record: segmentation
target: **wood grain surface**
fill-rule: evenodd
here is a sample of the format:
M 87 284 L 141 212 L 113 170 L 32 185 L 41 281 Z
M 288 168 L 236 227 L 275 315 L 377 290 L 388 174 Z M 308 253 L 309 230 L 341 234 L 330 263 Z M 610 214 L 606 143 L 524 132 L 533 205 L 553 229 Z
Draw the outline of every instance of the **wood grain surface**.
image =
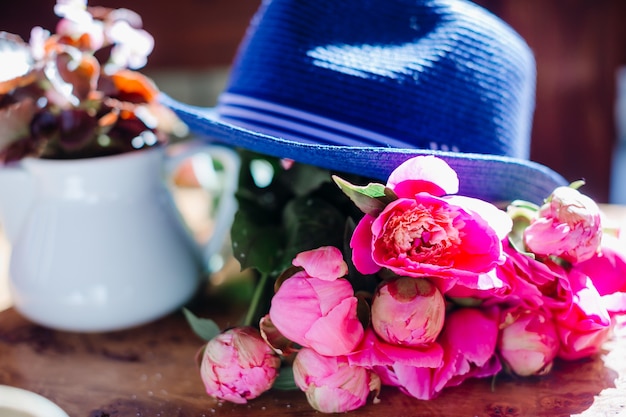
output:
M 0 313 L 0 383 L 32 390 L 52 400 L 74 417 L 151 416 L 175 417 L 190 416 L 320 416 L 307 403 L 303 393 L 296 391 L 271 391 L 245 405 L 221 403 L 205 395 L 194 358 L 202 343 L 191 331 L 182 314 L 178 312 L 148 325 L 124 331 L 98 334 L 77 334 L 53 331 L 31 323 L 11 308 Z M 500 376 L 493 386 L 491 379 L 467 381 L 458 387 L 446 389 L 436 400 L 418 401 L 388 387 L 382 390 L 380 404 L 371 404 L 348 414 L 356 416 L 453 416 L 507 417 L 530 416 L 626 416 L 626 327 L 621 323 L 614 338 L 606 344 L 603 353 L 588 360 L 556 363 L 553 372 L 546 377 L 525 379 Z M 222 328 L 236 324 L 243 314 L 244 308 L 223 305 L 219 298 L 202 293 L 189 307 L 197 314 L 214 318 Z

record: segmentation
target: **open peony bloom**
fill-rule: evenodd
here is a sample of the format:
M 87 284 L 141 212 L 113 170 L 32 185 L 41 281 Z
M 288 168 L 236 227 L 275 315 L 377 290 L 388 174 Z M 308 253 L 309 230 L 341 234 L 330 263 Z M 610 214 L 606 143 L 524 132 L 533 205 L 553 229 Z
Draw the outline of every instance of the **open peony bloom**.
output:
M 207 394 L 222 400 L 226 400 L 236 403 L 245 403 L 249 400 L 257 397 L 270 388 L 278 375 L 280 360 L 261 337 L 258 331 L 250 327 L 240 327 L 225 331 L 208 342 L 204 350 L 200 370 Z
M 305 348 L 299 351 L 293 365 L 294 377 L 296 384 L 305 394 L 310 405 L 318 411 L 326 413 L 337 413 L 350 411 L 365 405 L 371 392 L 376 394 L 380 391 L 381 383 L 380 378 L 373 372 L 365 367 L 350 365 L 344 356 L 331 357 L 323 356 L 312 349 Z
M 501 241 L 511 229 L 512 221 L 508 215 L 491 204 L 474 198 L 447 195 L 456 191 L 456 173 L 443 161 L 431 156 L 421 156 L 410 159 L 398 167 L 391 175 L 387 187 L 394 191 L 398 198 L 385 206 L 379 215 L 366 214 L 358 224 L 352 237 L 350 244 L 353 249 L 353 262 L 357 269 L 364 274 L 376 273 L 382 268 L 386 268 L 401 276 L 417 277 L 428 276 L 443 278 L 436 282 L 444 292 L 450 288 L 458 281 L 469 280 L 468 286 L 475 280 L 476 274 L 488 272 L 503 261 Z
M 524 241 L 529 250 L 535 254 L 549 256 L 558 256 L 572 263 L 584 261 L 594 256 L 598 251 L 602 236 L 600 210 L 595 202 L 572 187 L 558 187 L 539 211 L 538 216 L 524 232 Z
M 550 372 L 554 360 L 559 350 L 559 340 L 554 322 L 551 315 L 538 309 L 534 310 L 528 310 L 524 308 L 515 308 L 504 313 L 498 347 L 501 357 L 511 371 L 520 376 L 543 375 Z
M 340 251 L 333 247 L 323 247 L 299 255 L 293 263 L 304 268 L 284 281 L 272 299 L 269 315 L 274 326 L 288 339 L 304 347 L 311 347 L 321 354 L 330 356 L 345 355 L 352 351 L 363 337 L 364 330 L 357 317 L 357 301 L 350 283 L 341 277 L 347 273 L 347 267 Z
M 418 346 L 434 342 L 439 334 L 444 324 L 445 304 L 443 297 L 438 289 L 427 279 L 401 277 L 384 283 L 378 288 L 372 302 L 371 311 L 371 320 L 373 328 L 382 339 L 389 343 L 410 346 Z

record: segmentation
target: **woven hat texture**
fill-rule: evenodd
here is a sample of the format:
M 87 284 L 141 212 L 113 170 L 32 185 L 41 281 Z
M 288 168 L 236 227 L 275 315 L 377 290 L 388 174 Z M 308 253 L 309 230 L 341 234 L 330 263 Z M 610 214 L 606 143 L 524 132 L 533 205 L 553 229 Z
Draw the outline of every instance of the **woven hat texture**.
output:
M 535 90 L 535 61 L 527 43 L 505 23 L 481 7 L 464 0 L 320 0 L 314 1 L 272 0 L 263 2 L 250 24 L 236 56 L 225 91 L 220 95 L 217 106 L 211 109 L 192 107 L 164 95 L 162 101 L 174 109 L 193 131 L 213 141 L 335 170 L 384 180 L 396 166 L 414 155 L 431 154 L 444 158 L 459 174 L 462 194 L 494 201 L 520 198 L 539 202 L 557 186 L 567 183 L 562 177 L 548 168 L 528 160 Z

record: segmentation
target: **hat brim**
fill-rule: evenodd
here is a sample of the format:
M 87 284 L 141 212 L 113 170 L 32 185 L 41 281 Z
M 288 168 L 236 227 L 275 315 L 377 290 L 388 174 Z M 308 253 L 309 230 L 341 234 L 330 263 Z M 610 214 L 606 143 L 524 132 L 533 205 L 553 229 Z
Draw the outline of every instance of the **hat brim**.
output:
M 193 133 L 202 137 L 207 141 L 216 142 L 270 156 L 291 159 L 297 162 L 316 166 L 335 171 L 359 175 L 369 178 L 385 181 L 393 170 L 403 162 L 412 157 L 422 155 L 434 155 L 444 160 L 457 172 L 460 181 L 459 194 L 494 202 L 504 202 L 519 199 L 539 204 L 557 187 L 566 185 L 567 181 L 560 175 L 546 166 L 531 161 L 501 156 L 418 149 L 375 147 L 361 147 L 322 145 L 298 142 L 268 135 L 237 126 L 221 120 L 214 108 L 197 107 L 182 103 L 162 93 L 159 101 L 174 111 Z

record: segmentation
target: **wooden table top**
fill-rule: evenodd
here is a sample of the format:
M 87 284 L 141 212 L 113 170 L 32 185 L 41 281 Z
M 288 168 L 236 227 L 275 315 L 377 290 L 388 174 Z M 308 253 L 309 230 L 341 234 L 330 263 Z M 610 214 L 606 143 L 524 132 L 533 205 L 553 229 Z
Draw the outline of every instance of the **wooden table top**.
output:
M 298 391 L 270 391 L 245 405 L 220 403 L 205 394 L 194 357 L 203 343 L 191 330 L 180 311 L 150 324 L 128 330 L 108 333 L 85 334 L 60 332 L 38 326 L 21 317 L 12 307 L 0 312 L 0 384 L 24 388 L 43 395 L 59 405 L 72 417 L 155 416 L 169 417 L 248 416 L 320 416 L 307 403 L 304 394 Z M 492 379 L 477 379 L 464 382 L 461 386 L 444 390 L 438 398 L 428 401 L 420 401 L 402 394 L 394 388 L 384 387 L 378 405 L 370 404 L 349 414 L 356 416 L 478 416 L 482 417 L 561 416 L 626 416 L 626 320 L 622 320 L 613 338 L 605 344 L 603 352 L 593 358 L 572 363 L 558 361 L 549 376 L 525 379 L 499 376 L 492 388 Z M 210 284 L 188 307 L 197 315 L 214 319 L 222 328 L 237 324 L 244 314 L 245 305 L 226 305 Z M 612 218 L 626 219 L 626 208 L 620 208 Z
M 202 343 L 191 331 L 182 314 L 178 312 L 148 325 L 124 331 L 98 334 L 82 334 L 53 331 L 31 323 L 11 308 L 0 313 L 0 383 L 28 389 L 49 398 L 73 417 L 154 416 L 172 417 L 177 416 L 320 416 L 307 404 L 304 394 L 298 391 L 270 391 L 245 405 L 219 403 L 205 394 L 194 357 Z M 468 380 L 458 387 L 446 389 L 438 398 L 428 401 L 419 401 L 402 394 L 394 388 L 384 387 L 378 405 L 370 404 L 349 414 L 356 416 L 471 416 L 490 417 L 547 416 L 611 416 L 626 415 L 626 326 L 621 326 L 615 337 L 605 345 L 605 349 L 598 357 L 573 363 L 557 362 L 551 374 L 540 378 L 517 379 L 503 376 L 498 378 L 492 391 L 490 379 Z M 197 299 L 191 307 L 194 313 L 213 317 L 221 327 L 236 324 L 244 309 L 222 305 L 219 299 L 206 295 Z

